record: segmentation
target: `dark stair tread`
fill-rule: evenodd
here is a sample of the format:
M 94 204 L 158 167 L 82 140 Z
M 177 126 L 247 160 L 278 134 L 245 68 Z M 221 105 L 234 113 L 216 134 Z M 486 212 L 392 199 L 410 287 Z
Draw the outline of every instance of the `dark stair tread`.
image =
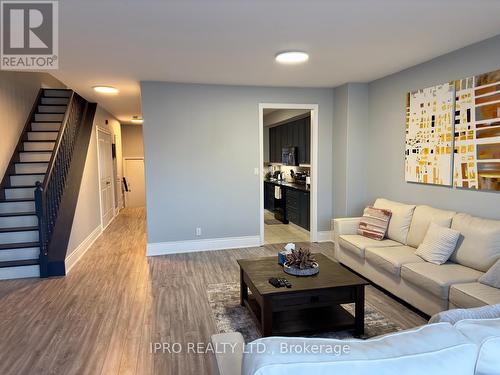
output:
M 36 188 L 36 185 L 20 185 L 18 186 L 5 186 L 4 189 L 17 189 L 32 188 Z
M 56 120 L 48 121 L 39 120 L 37 121 L 31 121 L 31 123 L 39 124 L 42 123 L 62 123 L 62 119 L 61 121 Z
M 36 212 L 15 212 L 11 213 L 0 213 L 0 217 L 6 217 L 23 216 L 32 216 L 36 215 Z
M 59 133 L 59 131 L 55 130 L 29 130 L 26 132 L 31 133 Z
M 28 226 L 24 227 L 16 227 L 4 228 L 0 228 L 0 233 L 20 232 L 29 231 L 36 231 L 39 229 L 38 226 Z
M 17 151 L 21 153 L 24 152 L 52 152 L 52 150 L 23 150 L 21 151 Z
M 31 164 L 42 163 L 47 164 L 50 162 L 48 161 L 17 161 L 19 162 L 14 162 L 14 164 Z
M 39 265 L 39 263 L 38 259 L 31 259 L 29 260 L 22 260 L 10 261 L 6 261 L 0 262 L 0 268 L 14 267 L 23 266 Z
M 34 198 L 18 198 L 12 199 L 0 198 L 0 203 L 8 203 L 25 202 L 34 202 Z
M 25 242 L 23 243 L 18 243 L 4 244 L 0 244 L 0 250 L 20 249 L 24 248 L 28 248 L 39 247 L 41 243 L 37 242 Z
M 45 173 L 41 173 L 43 172 L 39 173 L 12 173 L 8 174 L 11 176 L 15 176 L 19 175 L 19 176 L 36 175 L 45 175 Z
M 57 141 L 55 140 L 31 140 L 27 139 L 29 140 L 23 140 L 22 142 L 24 143 L 29 142 L 38 143 L 43 142 L 48 143 L 46 142 L 51 142 L 55 143 Z
M 35 115 L 40 114 L 57 114 L 61 115 L 66 113 L 64 112 L 39 112 L 35 113 Z

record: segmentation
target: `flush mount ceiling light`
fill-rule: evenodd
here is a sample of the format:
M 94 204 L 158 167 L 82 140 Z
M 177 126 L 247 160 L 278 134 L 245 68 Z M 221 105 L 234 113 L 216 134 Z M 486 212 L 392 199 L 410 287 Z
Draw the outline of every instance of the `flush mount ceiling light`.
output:
M 104 94 L 116 94 L 120 91 L 116 88 L 111 86 L 93 86 L 93 88 L 96 92 Z
M 134 116 L 131 120 L 131 122 L 137 124 L 141 124 L 143 123 L 143 119 L 138 117 L 139 116 Z
M 277 54 L 275 58 L 277 62 L 284 64 L 297 64 L 306 62 L 309 58 L 309 56 L 307 53 L 300 51 L 285 51 L 287 52 L 282 52 Z

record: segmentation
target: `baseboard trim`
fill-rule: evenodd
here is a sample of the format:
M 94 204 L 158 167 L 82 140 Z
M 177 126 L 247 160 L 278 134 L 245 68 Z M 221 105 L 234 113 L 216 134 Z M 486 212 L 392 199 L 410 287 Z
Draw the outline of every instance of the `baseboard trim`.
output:
M 74 266 L 81 258 L 103 232 L 101 225 L 97 226 L 87 237 L 65 260 L 65 271 L 67 275 L 69 272 Z
M 332 232 L 330 231 L 318 231 L 317 240 L 317 242 L 332 242 Z
M 228 249 L 250 247 L 256 247 L 260 246 L 260 236 L 255 236 L 233 237 L 197 240 L 179 241 L 168 242 L 150 243 L 147 244 L 147 256 L 155 256 L 190 252 L 207 251 Z

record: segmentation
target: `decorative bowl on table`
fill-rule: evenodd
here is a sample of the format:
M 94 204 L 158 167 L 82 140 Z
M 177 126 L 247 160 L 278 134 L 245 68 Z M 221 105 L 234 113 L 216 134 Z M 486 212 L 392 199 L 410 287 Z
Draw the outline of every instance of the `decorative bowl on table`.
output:
M 311 276 L 317 274 L 319 271 L 319 265 L 316 260 L 313 254 L 307 249 L 301 248 L 297 250 L 292 250 L 291 253 L 286 255 L 286 260 L 283 266 L 284 272 L 296 276 Z

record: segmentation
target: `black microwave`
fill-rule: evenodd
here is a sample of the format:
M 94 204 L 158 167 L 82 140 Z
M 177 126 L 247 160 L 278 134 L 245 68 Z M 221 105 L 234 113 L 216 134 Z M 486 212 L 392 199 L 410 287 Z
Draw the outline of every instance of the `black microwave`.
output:
M 283 165 L 294 166 L 298 165 L 297 148 L 298 147 L 286 147 L 282 148 L 282 163 Z

